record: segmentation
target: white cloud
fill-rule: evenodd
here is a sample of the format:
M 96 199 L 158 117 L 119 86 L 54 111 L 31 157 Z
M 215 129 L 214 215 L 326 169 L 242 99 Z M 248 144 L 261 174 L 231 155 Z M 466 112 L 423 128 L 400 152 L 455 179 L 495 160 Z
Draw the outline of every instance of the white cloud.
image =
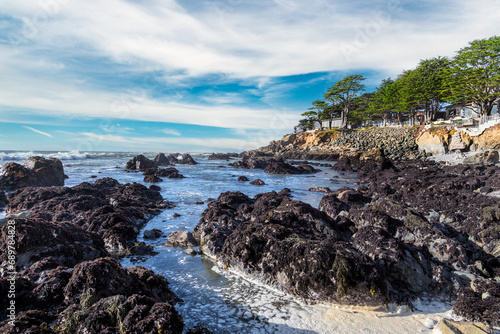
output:
M 161 130 L 161 131 L 166 134 L 171 135 L 177 136 L 181 136 L 181 133 L 178 131 L 174 129 L 170 129 L 166 128 L 164 129 Z
M 46 136 L 50 138 L 54 138 L 53 137 L 51 134 L 44 132 L 41 131 L 28 126 L 22 126 L 25 128 L 36 133 Z

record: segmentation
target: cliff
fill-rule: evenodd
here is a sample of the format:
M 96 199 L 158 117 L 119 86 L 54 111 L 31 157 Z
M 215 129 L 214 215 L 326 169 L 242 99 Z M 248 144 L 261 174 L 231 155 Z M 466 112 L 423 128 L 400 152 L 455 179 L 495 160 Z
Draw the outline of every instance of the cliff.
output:
M 374 149 L 380 149 L 388 157 L 392 159 L 409 158 L 420 158 L 431 155 L 446 153 L 459 150 L 463 152 L 475 151 L 500 150 L 500 124 L 496 124 L 475 137 L 463 130 L 444 127 L 432 127 L 427 130 L 423 127 L 375 128 L 348 130 L 326 130 L 285 135 L 281 140 L 272 141 L 269 145 L 246 153 L 255 156 L 278 156 L 290 159 L 336 160 L 347 151 L 368 151 Z

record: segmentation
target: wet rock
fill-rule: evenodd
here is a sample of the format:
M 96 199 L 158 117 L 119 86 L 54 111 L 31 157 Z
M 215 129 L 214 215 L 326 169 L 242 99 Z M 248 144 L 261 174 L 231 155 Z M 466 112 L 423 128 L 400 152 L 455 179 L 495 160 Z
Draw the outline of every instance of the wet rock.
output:
M 288 191 L 279 194 L 275 192 L 260 194 L 251 199 L 240 193 L 222 193 L 218 201 L 209 204 L 193 234 L 201 241 L 201 249 L 204 254 L 217 258 L 221 265 L 229 267 L 233 266 L 249 273 L 259 273 L 270 284 L 279 286 L 289 292 L 306 299 L 328 301 L 346 304 L 369 305 L 378 305 L 385 302 L 387 286 L 375 267 L 344 241 L 344 233 L 337 228 L 336 222 L 324 213 L 307 204 L 291 200 Z M 370 293 L 370 288 L 379 293 Z
M 260 179 L 256 179 L 250 182 L 250 184 L 254 185 L 258 185 L 260 186 L 265 185 L 265 182 Z
M 166 156 L 163 153 L 159 153 L 155 158 L 155 160 L 158 164 L 160 166 L 166 166 L 178 164 L 181 164 L 196 165 L 197 163 L 189 154 L 185 153 L 181 155 L 181 154 L 177 153 Z
M 60 160 L 54 158 L 48 159 L 37 156 L 26 159 L 24 166 L 12 162 L 4 164 L 0 172 L 0 190 L 11 191 L 25 187 L 36 187 L 59 186 L 63 186 L 65 177 L 63 166 Z
M 168 166 L 174 164 L 174 162 L 171 162 L 169 158 L 163 153 L 158 153 L 153 160 L 156 164 L 158 166 Z M 175 159 L 175 162 L 177 162 L 177 159 Z
M 152 256 L 159 254 L 159 253 L 154 251 L 154 247 L 145 243 L 141 241 L 135 244 L 129 248 L 128 253 L 130 255 L 147 256 L 151 255 Z
M 15 244 L 17 255 L 16 267 L 18 271 L 28 268 L 34 263 L 46 257 L 50 257 L 62 265 L 71 267 L 83 261 L 90 260 L 108 255 L 103 240 L 95 233 L 86 231 L 80 227 L 67 222 L 59 223 L 55 223 L 49 222 L 40 218 L 27 218 L 25 219 L 12 219 L 3 226 L 1 230 L 0 259 L 3 269 L 7 269 L 8 257 L 8 242 L 10 234 L 15 235 Z
M 185 177 L 181 174 L 179 172 L 176 168 L 172 167 L 169 167 L 164 169 L 160 169 L 150 168 L 144 171 L 143 175 L 149 176 L 151 177 L 155 177 L 160 178 L 158 177 L 177 178 L 183 178 Z
M 145 176 L 143 181 L 147 183 L 154 183 L 163 182 L 163 179 L 155 175 L 151 175 L 149 176 Z
M 228 165 L 236 168 L 255 169 L 264 169 L 270 164 L 273 162 L 285 162 L 281 159 L 280 159 L 261 157 L 258 158 L 250 156 L 246 156 L 241 160 L 243 161 L 238 161 L 230 164 Z
M 340 201 L 336 193 L 332 193 L 330 194 L 326 194 L 321 200 L 318 207 L 321 211 L 325 212 L 327 215 L 333 219 L 336 219 L 339 214 L 343 211 L 349 211 L 350 206 L 344 202 Z
M 238 179 L 239 182 L 246 182 L 250 180 L 245 176 L 239 176 Z
M 137 155 L 137 156 L 130 160 L 126 163 L 125 169 L 130 170 L 139 170 L 143 171 L 149 168 L 155 168 L 157 167 L 155 162 L 147 158 L 143 155 Z
M 235 153 L 213 153 L 209 155 L 208 160 L 228 160 L 232 158 L 237 158 L 239 154 Z
M 151 229 L 153 230 L 148 230 L 144 231 L 144 238 L 147 239 L 155 239 L 159 238 L 163 236 L 163 232 L 161 230 L 157 229 Z
M 150 190 L 159 192 L 160 190 L 161 192 L 161 187 L 160 187 L 156 185 L 150 185 L 149 188 Z
M 470 157 L 465 158 L 463 162 L 466 164 L 471 164 L 490 165 L 494 165 L 498 163 L 499 163 L 499 155 L 498 151 L 486 151 L 484 152 L 478 153 Z
M 492 326 L 498 327 L 500 324 L 500 283 L 491 280 L 477 279 L 471 282 L 471 287 L 465 288 L 460 291 L 457 299 L 453 306 L 453 311 L 458 315 L 463 317 L 469 321 L 482 321 Z
M 174 213 L 173 216 L 175 218 L 181 217 L 181 215 L 177 213 Z
M 68 222 L 80 226 L 85 230 L 95 232 L 104 239 L 106 247 L 109 251 L 119 251 L 124 252 L 133 242 L 137 236 L 141 227 L 148 221 L 167 207 L 159 192 L 151 190 L 140 184 L 129 184 L 121 185 L 116 180 L 109 178 L 98 179 L 94 184 L 85 183 L 69 188 L 26 188 L 18 190 L 8 195 L 9 201 L 7 213 L 17 213 L 30 210 L 32 214 L 31 218 L 39 218 L 54 223 L 63 223 Z
M 169 246 L 191 247 L 195 247 L 199 245 L 198 241 L 194 238 L 192 233 L 184 230 L 180 230 L 173 232 L 169 235 L 166 245 Z
M 280 161 L 275 161 L 277 162 L 272 162 L 265 167 L 264 172 L 272 174 L 310 174 L 315 173 L 320 171 L 308 165 L 299 165 L 297 168 L 287 163 Z

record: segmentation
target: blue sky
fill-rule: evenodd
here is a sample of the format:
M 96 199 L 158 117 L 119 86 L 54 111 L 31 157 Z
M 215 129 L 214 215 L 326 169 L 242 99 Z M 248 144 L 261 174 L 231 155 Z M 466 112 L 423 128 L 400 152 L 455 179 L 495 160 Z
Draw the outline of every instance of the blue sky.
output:
M 382 79 L 414 67 L 420 60 L 438 56 L 451 56 L 471 40 L 499 35 L 500 3 L 495 0 L 410 1 L 400 0 L 373 1 L 283 0 L 139 0 L 27 0 L 0 2 L 0 150 L 139 151 L 191 152 L 240 151 L 259 147 L 292 131 L 301 114 L 336 81 L 349 74 L 364 74 L 368 90 L 373 90 Z

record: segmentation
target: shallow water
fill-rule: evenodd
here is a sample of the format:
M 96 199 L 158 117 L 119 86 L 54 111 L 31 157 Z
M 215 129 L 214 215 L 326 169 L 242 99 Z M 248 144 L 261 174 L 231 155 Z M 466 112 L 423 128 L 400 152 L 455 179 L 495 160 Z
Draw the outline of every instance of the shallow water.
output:
M 314 175 L 269 175 L 260 170 L 237 169 L 227 166 L 228 162 L 219 160 L 209 161 L 206 156 L 193 156 L 199 164 L 194 166 L 180 165 L 175 166 L 186 179 L 166 179 L 159 184 L 163 198 L 175 204 L 175 208 L 166 210 L 150 221 L 142 231 L 138 239 L 142 241 L 142 234 L 145 229 L 159 228 L 166 235 L 156 240 L 147 240 L 159 254 L 153 257 L 137 258 L 126 258 L 121 261 L 123 266 L 141 265 L 165 276 L 170 283 L 170 288 L 184 301 L 176 306 L 183 317 L 187 327 L 200 323 L 217 333 L 431 333 L 432 329 L 425 326 L 426 319 L 438 319 L 449 311 L 449 306 L 437 303 L 421 304 L 422 312 L 413 313 L 395 309 L 390 312 L 342 309 L 327 305 L 307 305 L 290 296 L 253 281 L 236 273 L 223 270 L 208 258 L 188 255 L 183 249 L 163 246 L 171 232 L 181 229 L 192 231 L 198 222 L 206 204 L 200 205 L 193 203 L 217 197 L 224 191 L 240 191 L 251 197 L 259 193 L 290 188 L 294 199 L 306 202 L 316 207 L 324 194 L 307 191 L 311 187 L 326 186 L 334 190 L 341 186 L 355 187 L 356 177 L 352 174 L 341 174 L 327 167 L 316 167 L 323 171 Z M 66 186 L 73 186 L 85 182 L 94 182 L 96 178 L 111 177 L 122 183 L 131 182 L 143 183 L 143 173 L 126 172 L 123 167 L 135 153 L 115 153 L 42 152 L 45 157 L 69 157 L 63 162 L 67 176 Z M 0 158 L 9 157 L 0 161 L 0 165 L 9 161 L 18 161 L 40 152 L 0 152 Z M 245 182 L 237 182 L 237 176 L 245 175 L 251 180 L 259 178 L 266 182 L 266 186 L 255 186 Z M 173 217 L 174 213 L 181 214 L 177 219 Z M 152 159 L 154 154 L 144 154 Z

